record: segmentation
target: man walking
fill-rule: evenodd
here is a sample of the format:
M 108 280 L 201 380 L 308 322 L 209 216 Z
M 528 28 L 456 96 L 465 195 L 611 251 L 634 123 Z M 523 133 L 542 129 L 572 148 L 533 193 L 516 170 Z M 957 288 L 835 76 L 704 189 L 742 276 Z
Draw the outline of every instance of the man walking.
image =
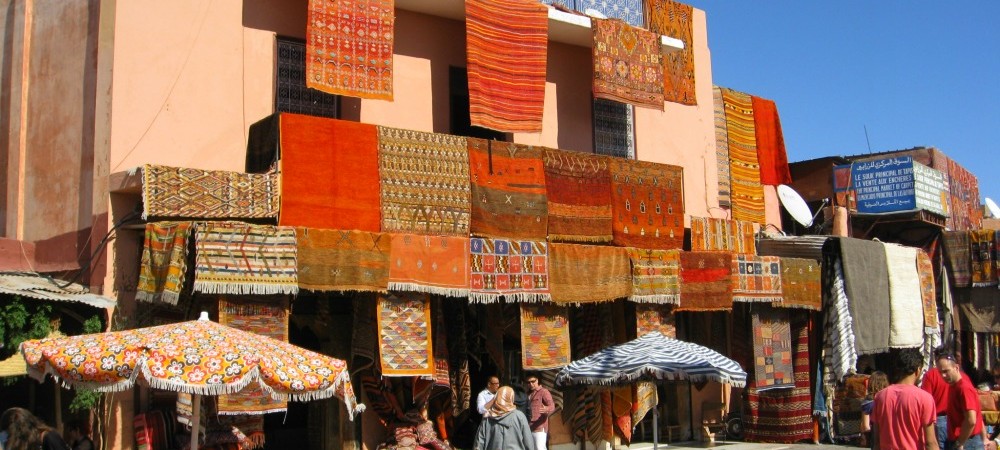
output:
M 982 434 L 984 428 L 978 394 L 969 377 L 963 373 L 955 357 L 948 353 L 942 353 L 937 358 L 936 365 L 942 377 L 950 386 L 950 395 L 947 412 L 948 424 L 948 449 L 965 450 L 984 450 L 984 442 Z
M 555 412 L 554 403 L 551 394 L 548 389 L 541 385 L 538 376 L 532 374 L 527 377 L 527 381 L 529 386 L 529 401 L 530 413 L 529 422 L 532 434 L 535 439 L 535 450 L 547 450 L 546 444 L 549 428 L 548 417 Z
M 939 450 L 945 450 L 945 446 L 947 439 L 947 412 L 950 395 L 949 385 L 942 377 L 940 372 L 936 366 L 932 366 L 926 373 L 920 387 L 934 398 L 936 407 L 936 422 L 935 426 L 937 441 L 939 446 Z
M 935 428 L 936 412 L 934 398 L 916 385 L 923 363 L 923 359 L 918 349 L 910 348 L 891 351 L 891 356 L 894 360 L 888 375 L 891 385 L 875 395 L 871 420 L 874 425 L 873 442 L 872 449 L 898 450 L 911 449 L 938 450 Z
M 488 409 L 487 404 L 493 400 L 500 385 L 498 377 L 494 376 L 489 376 L 486 388 L 479 393 L 477 397 L 477 410 L 480 415 L 484 415 Z

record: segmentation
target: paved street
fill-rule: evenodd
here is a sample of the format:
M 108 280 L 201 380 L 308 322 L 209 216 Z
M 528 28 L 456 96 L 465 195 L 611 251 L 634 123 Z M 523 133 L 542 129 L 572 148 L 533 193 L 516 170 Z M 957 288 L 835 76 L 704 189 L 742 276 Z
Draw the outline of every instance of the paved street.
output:
M 704 443 L 696 442 L 688 442 L 686 443 L 659 444 L 659 449 L 692 449 L 715 448 L 722 450 L 779 450 L 808 449 L 812 450 L 821 449 L 858 449 L 859 447 L 825 444 L 815 445 L 806 443 L 798 444 L 769 444 L 755 443 L 733 442 L 718 442 L 713 446 Z M 633 443 L 627 450 L 652 450 L 653 447 L 652 443 Z

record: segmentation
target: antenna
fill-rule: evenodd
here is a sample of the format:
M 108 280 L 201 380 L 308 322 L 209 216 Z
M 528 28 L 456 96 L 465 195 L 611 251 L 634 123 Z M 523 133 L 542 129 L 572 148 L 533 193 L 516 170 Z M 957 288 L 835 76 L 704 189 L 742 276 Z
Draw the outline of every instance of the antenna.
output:
M 868 149 L 868 153 L 871 154 L 872 152 L 869 138 L 868 131 L 866 125 L 863 125 Z

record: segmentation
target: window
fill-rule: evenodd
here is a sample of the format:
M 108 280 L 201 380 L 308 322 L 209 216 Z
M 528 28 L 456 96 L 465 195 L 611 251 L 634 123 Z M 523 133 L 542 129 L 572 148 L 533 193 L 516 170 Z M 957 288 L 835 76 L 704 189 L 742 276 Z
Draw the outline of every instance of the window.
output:
M 277 82 L 275 96 L 275 111 L 304 114 L 337 119 L 338 96 L 307 88 L 305 77 L 306 54 L 304 41 L 289 38 L 277 37 Z
M 604 99 L 594 99 L 593 106 L 594 153 L 630 159 L 635 159 L 633 106 Z

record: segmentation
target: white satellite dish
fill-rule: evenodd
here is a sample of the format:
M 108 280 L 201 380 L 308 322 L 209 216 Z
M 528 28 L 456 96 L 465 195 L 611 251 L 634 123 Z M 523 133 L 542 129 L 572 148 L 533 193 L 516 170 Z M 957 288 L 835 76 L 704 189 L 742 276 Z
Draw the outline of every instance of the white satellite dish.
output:
M 803 226 L 810 227 L 813 223 L 813 216 L 810 209 L 802 197 L 792 188 L 786 185 L 782 184 L 777 187 L 777 193 L 782 204 L 794 220 Z
M 1000 208 L 990 197 L 985 198 L 985 203 L 988 210 L 993 218 L 1000 218 Z

